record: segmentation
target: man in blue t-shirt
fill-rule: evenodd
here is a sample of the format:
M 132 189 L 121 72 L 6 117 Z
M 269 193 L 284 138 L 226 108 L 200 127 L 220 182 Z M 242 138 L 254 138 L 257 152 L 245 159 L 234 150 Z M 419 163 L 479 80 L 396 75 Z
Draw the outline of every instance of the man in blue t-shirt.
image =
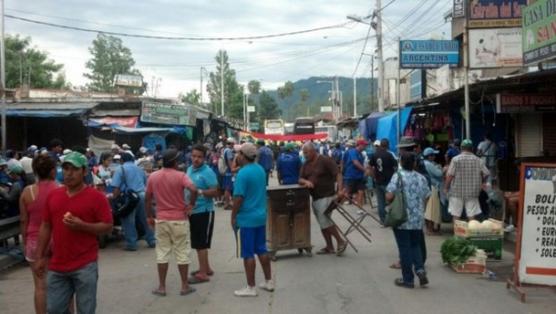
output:
M 294 149 L 294 143 L 289 143 L 285 145 L 285 152 L 281 153 L 278 158 L 276 167 L 277 169 L 278 180 L 280 184 L 284 185 L 297 184 L 299 180 L 299 174 L 302 164 L 298 153 Z
M 357 204 L 361 206 L 363 205 L 364 191 L 366 188 L 364 157 L 362 151 L 368 146 L 368 142 L 362 139 L 357 141 L 356 146 L 349 149 L 344 156 L 343 168 L 344 192 L 348 195 L 357 194 L 356 199 Z
M 222 152 L 224 161 L 226 166 L 226 170 L 222 178 L 222 182 L 224 193 L 224 205 L 225 203 L 224 209 L 228 210 L 232 207 L 231 200 L 231 196 L 233 189 L 233 173 L 232 169 L 234 157 L 234 149 L 233 149 L 235 142 L 234 138 L 231 137 L 227 139 L 227 145 Z
M 191 247 L 196 250 L 199 262 L 199 270 L 193 272 L 189 280 L 190 285 L 209 281 L 209 277 L 214 273 L 209 264 L 208 251 L 210 249 L 214 225 L 214 204 L 213 197 L 219 196 L 218 185 L 218 181 L 215 172 L 205 163 L 207 150 L 204 146 L 198 144 L 192 147 L 191 152 L 191 165 L 187 170 L 187 175 L 192 181 L 197 189 L 198 195 L 195 205 L 189 218 L 190 222 Z
M 241 167 L 236 177 L 234 185 L 232 214 L 231 217 L 231 224 L 234 230 L 239 229 L 240 233 L 241 251 L 241 256 L 244 260 L 244 264 L 248 285 L 244 288 L 235 291 L 234 294 L 241 297 L 257 296 L 257 291 L 255 283 L 255 272 L 256 264 L 254 255 L 257 255 L 265 276 L 265 282 L 261 283 L 259 287 L 270 292 L 274 290 L 274 284 L 271 277 L 271 267 L 266 245 L 266 216 L 267 208 L 266 204 L 267 200 L 266 192 L 265 171 L 259 164 L 255 162 L 257 155 L 257 147 L 250 143 L 246 143 L 241 146 L 237 161 Z
M 268 185 L 269 179 L 269 177 L 272 171 L 273 167 L 273 153 L 271 149 L 265 145 L 265 144 L 264 140 L 259 140 L 257 141 L 258 151 L 258 159 L 257 161 L 265 171 L 266 175 L 266 185 Z

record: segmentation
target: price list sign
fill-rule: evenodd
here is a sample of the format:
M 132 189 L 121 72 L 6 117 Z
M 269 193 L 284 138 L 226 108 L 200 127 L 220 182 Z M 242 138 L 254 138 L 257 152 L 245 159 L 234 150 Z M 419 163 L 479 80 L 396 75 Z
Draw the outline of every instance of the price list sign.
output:
M 556 286 L 556 165 L 544 165 L 527 164 L 522 167 L 522 174 L 521 191 L 522 195 L 521 220 L 521 238 L 516 257 L 519 259 L 519 281 L 524 283 Z

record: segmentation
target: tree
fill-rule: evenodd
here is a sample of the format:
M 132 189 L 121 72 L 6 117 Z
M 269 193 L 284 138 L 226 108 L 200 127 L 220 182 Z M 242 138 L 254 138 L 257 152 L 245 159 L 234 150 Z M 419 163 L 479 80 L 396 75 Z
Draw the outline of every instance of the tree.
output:
M 257 95 L 260 93 L 261 85 L 259 81 L 255 80 L 250 80 L 252 81 L 249 81 L 248 85 L 247 85 L 249 93 L 252 95 Z
M 278 88 L 278 93 L 279 97 L 283 100 L 293 95 L 294 88 L 294 84 L 290 81 L 286 81 L 288 82 L 285 82 L 284 86 Z
M 100 33 L 93 41 L 89 51 L 92 55 L 91 59 L 87 61 L 86 66 L 90 71 L 89 73 L 83 73 L 85 77 L 92 81 L 88 86 L 91 91 L 110 92 L 115 91 L 114 82 L 115 74 L 126 74 L 142 76 L 139 70 L 133 68 L 135 61 L 132 56 L 131 50 L 123 45 L 122 39 L 116 37 Z M 137 92 L 142 94 L 146 88 L 145 83 L 143 87 Z
M 269 95 L 265 90 L 260 95 L 259 102 L 260 102 L 258 110 L 258 114 L 260 125 L 263 125 L 264 120 L 271 119 L 275 119 L 279 118 L 281 114 L 281 110 L 279 108 L 277 103 L 274 98 Z
M 224 82 L 224 116 L 236 119 L 242 119 L 243 115 L 243 95 L 244 87 L 237 82 L 235 70 L 231 69 L 229 64 L 227 52 L 225 51 L 219 51 L 215 58 L 217 64 L 216 68 L 216 72 L 210 72 L 210 80 L 207 86 L 207 91 L 209 94 L 211 107 L 214 113 L 221 115 L 221 79 L 223 74 Z M 221 56 L 223 67 L 220 66 Z
M 189 104 L 198 105 L 200 104 L 200 94 L 196 89 L 192 89 L 194 90 L 188 92 L 186 95 L 180 94 L 180 97 L 181 101 Z
M 49 58 L 47 53 L 30 47 L 32 40 L 28 37 L 22 38 L 17 35 L 15 36 L 7 36 L 5 40 L 6 76 L 6 88 L 14 88 L 26 84 L 36 88 L 53 88 L 58 89 L 67 87 L 64 74 L 59 72 L 63 69 L 63 64 L 58 64 Z

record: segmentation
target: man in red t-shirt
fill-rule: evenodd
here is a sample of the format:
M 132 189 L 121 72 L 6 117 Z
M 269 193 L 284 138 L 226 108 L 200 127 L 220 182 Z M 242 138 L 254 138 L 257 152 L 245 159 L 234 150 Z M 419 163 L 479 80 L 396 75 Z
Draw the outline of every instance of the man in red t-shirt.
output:
M 62 165 L 64 178 L 64 186 L 53 191 L 48 197 L 46 205 L 43 211 L 43 221 L 40 227 L 37 254 L 38 259 L 34 270 L 39 278 L 45 276 L 48 252 L 47 248 L 51 239 L 52 256 L 48 262 L 47 289 L 47 313 L 67 313 L 71 295 L 76 294 L 76 305 L 78 313 L 95 313 L 98 275 L 98 248 L 97 235 L 112 232 L 112 216 L 108 201 L 104 195 L 92 188 L 85 185 L 84 179 L 87 174 L 87 160 L 85 156 L 77 152 L 72 152 L 65 157 Z
M 188 266 L 190 262 L 191 243 L 190 236 L 189 216 L 196 202 L 197 194 L 197 189 L 184 172 L 177 170 L 179 153 L 176 149 L 168 149 L 162 154 L 163 168 L 151 174 L 148 179 L 145 197 L 145 206 L 149 224 L 155 225 L 156 250 L 157 267 L 159 278 L 159 287 L 151 292 L 157 296 L 166 296 L 166 277 L 168 269 L 169 258 L 172 253 L 176 260 L 181 279 L 181 295 L 188 295 L 196 290 L 188 285 Z M 186 188 L 190 193 L 190 204 L 186 205 L 184 196 Z M 152 207 L 153 196 L 156 201 L 156 221 L 155 223 Z

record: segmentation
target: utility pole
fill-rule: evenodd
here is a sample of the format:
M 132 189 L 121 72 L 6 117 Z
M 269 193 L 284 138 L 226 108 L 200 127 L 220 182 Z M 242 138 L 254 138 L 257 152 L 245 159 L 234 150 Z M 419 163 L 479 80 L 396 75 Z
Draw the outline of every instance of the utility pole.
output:
M 371 95 L 370 100 L 371 109 L 370 112 L 372 112 L 373 107 L 374 109 L 373 103 L 375 99 L 375 95 L 374 90 L 375 86 L 374 81 L 374 56 L 372 56 L 371 59 L 371 82 L 370 91 Z
M 381 7 L 382 9 L 381 0 L 376 0 L 376 15 L 377 19 L 376 30 L 377 45 L 378 77 L 378 111 L 383 113 L 384 109 L 384 69 L 383 58 L 382 35 L 382 14 Z
M 4 34 L 5 30 L 4 15 L 4 0 L 0 0 L 0 11 L 1 9 L 0 24 L 1 29 L 0 36 L 0 42 L 1 46 L 0 51 L 0 65 L 1 69 L 0 71 L 0 75 L 1 103 L 2 110 L 1 111 L 1 126 L 2 152 L 5 153 L 7 146 L 6 140 L 7 141 L 6 111 L 7 111 L 6 105 L 5 76 L 5 38 Z
M 353 116 L 354 118 L 357 117 L 357 90 L 356 85 L 357 79 L 355 75 L 353 78 Z
M 397 99 L 396 98 L 397 106 L 397 143 L 399 144 L 401 136 L 402 131 L 401 126 L 401 92 L 400 88 L 401 70 L 401 49 L 400 42 L 401 40 L 399 36 L 398 38 L 398 59 L 397 80 L 396 82 L 397 86 L 397 91 L 396 95 Z
M 468 13 L 467 11 L 464 20 L 463 47 L 464 79 L 464 94 L 465 122 L 466 138 L 471 140 L 470 119 L 470 107 L 469 84 L 468 71 L 469 66 L 468 45 Z M 466 5 L 466 12 L 468 9 Z
M 200 94 L 200 98 L 199 102 L 202 106 L 203 100 L 203 67 L 201 67 L 200 70 L 200 88 L 199 90 Z
M 338 116 L 337 114 L 338 119 L 341 119 L 342 115 L 342 113 L 340 103 L 341 95 L 340 97 L 339 86 L 339 81 L 337 76 L 336 75 L 334 80 L 335 86 L 335 103 L 337 107 Z
M 224 69 L 223 50 L 220 50 L 220 62 L 221 80 L 221 116 L 224 117 Z

